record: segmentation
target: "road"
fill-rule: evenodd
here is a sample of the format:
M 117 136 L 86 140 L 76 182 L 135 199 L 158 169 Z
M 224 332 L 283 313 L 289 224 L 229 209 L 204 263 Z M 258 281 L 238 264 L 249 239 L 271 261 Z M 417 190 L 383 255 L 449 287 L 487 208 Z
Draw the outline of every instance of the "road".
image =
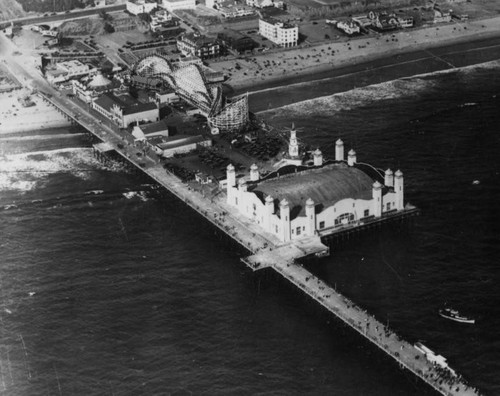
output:
M 3 29 L 7 26 L 12 22 L 17 25 L 26 25 L 40 23 L 48 23 L 58 21 L 62 21 L 68 19 L 72 19 L 97 14 L 102 11 L 111 12 L 125 10 L 127 5 L 121 4 L 119 5 L 115 5 L 96 8 L 87 9 L 83 10 L 74 10 L 68 13 L 59 13 L 55 15 L 40 16 L 34 17 L 27 17 L 4 21 L 0 22 L 0 29 Z
M 494 37 L 422 50 L 416 50 L 392 56 L 386 56 L 368 62 L 356 63 L 345 67 L 333 68 L 329 71 L 316 73 L 312 75 L 297 76 L 279 81 L 255 84 L 250 88 L 237 91 L 233 94 L 239 94 L 249 91 L 249 107 L 255 112 L 263 111 L 301 101 L 348 91 L 352 89 L 425 73 L 472 65 L 500 59 L 500 37 Z M 304 89 L 303 82 L 309 82 L 311 89 Z M 272 96 L 272 104 L 268 101 Z

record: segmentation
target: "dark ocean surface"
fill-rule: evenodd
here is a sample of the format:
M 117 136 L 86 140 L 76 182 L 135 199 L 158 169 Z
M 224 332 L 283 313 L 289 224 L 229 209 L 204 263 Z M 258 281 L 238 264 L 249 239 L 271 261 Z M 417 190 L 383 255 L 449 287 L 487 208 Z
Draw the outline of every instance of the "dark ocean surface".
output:
M 95 160 L 82 134 L 77 131 L 53 130 L 0 138 L 6 157 L 0 158 L 0 393 L 7 395 L 418 395 L 434 393 L 382 353 L 271 274 L 251 275 L 239 261 L 239 252 L 232 244 L 220 239 L 200 217 L 140 177 L 115 164 L 104 165 Z M 498 63 L 391 82 L 285 107 L 261 115 L 283 129 L 295 121 L 300 138 L 331 156 L 337 137 L 357 151 L 358 161 L 404 171 L 406 199 L 421 209 L 421 214 L 410 227 L 376 229 L 334 247 L 331 257 L 307 264 L 312 270 L 411 342 L 419 340 L 449 359 L 450 365 L 487 395 L 500 395 L 500 299 L 499 276 L 500 124 L 500 67 Z M 440 318 L 436 311 L 446 303 L 476 318 L 476 325 L 459 324 Z

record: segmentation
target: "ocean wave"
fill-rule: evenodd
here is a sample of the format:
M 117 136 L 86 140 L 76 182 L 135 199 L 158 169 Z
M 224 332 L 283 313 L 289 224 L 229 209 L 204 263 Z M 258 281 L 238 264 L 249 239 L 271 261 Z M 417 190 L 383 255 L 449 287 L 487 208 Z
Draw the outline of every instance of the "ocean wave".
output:
M 22 141 L 45 140 L 53 140 L 58 139 L 69 138 L 80 137 L 86 135 L 83 133 L 67 133 L 63 134 L 56 134 L 38 135 L 16 136 L 0 137 L 0 141 L 4 141 L 13 142 Z
M 83 180 L 87 180 L 92 176 L 92 172 L 100 170 L 106 170 L 116 172 L 121 172 L 126 170 L 123 164 L 112 162 L 105 164 L 101 163 L 93 156 L 93 152 L 91 148 L 74 147 L 53 150 L 35 151 L 26 153 L 12 154 L 7 154 L 0 158 L 0 168 L 3 170 L 0 174 L 0 190 L 13 190 L 24 192 L 37 188 L 39 184 L 46 180 L 49 174 L 65 172 L 70 174 Z
M 147 196 L 147 192 L 145 191 L 128 191 L 121 194 L 127 199 L 138 198 L 142 201 L 145 202 L 149 200 L 149 199 Z
M 85 192 L 85 195 L 99 195 L 104 193 L 104 190 L 93 190 Z
M 10 202 L 0 204 L 0 210 L 25 209 L 35 208 L 40 209 L 44 209 L 75 208 L 83 206 L 81 205 L 92 207 L 101 203 L 107 204 L 111 202 L 116 202 L 124 198 L 129 199 L 136 198 L 144 202 L 151 200 L 150 189 L 131 191 L 127 189 L 126 191 L 122 190 L 91 190 L 83 192 L 67 192 L 60 195 L 49 197 L 42 199 L 26 199 L 20 198 Z
M 276 116 L 284 119 L 292 117 L 295 118 L 299 115 L 304 117 L 311 116 L 322 116 L 328 112 L 345 110 L 347 111 L 370 104 L 377 100 L 390 100 L 415 97 L 427 90 L 436 87 L 439 83 L 437 76 L 459 74 L 465 81 L 469 76 L 473 77 L 478 70 L 484 70 L 488 71 L 500 68 L 500 61 L 492 61 L 485 63 L 453 69 L 444 70 L 412 76 L 358 88 L 349 91 L 336 94 L 323 96 L 260 112 L 257 114 L 272 118 Z M 463 106 L 469 106 L 476 105 L 475 103 L 467 103 Z
M 279 116 L 285 118 L 299 114 L 305 116 L 323 115 L 327 112 L 334 111 L 351 110 L 355 108 L 367 105 L 377 100 L 383 99 L 386 100 L 404 97 L 416 96 L 421 92 L 435 85 L 435 81 L 417 77 L 409 79 L 400 79 L 354 89 L 346 92 L 330 95 L 320 97 L 287 105 L 277 109 L 268 110 L 258 113 L 265 115 L 279 114 Z

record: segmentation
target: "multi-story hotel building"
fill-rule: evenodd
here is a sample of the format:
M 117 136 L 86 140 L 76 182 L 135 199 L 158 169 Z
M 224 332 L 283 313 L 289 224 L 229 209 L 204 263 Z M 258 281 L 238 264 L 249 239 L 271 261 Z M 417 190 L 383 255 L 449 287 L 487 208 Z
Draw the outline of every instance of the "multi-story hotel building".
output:
M 264 19 L 259 19 L 259 34 L 260 34 L 279 46 L 286 47 L 292 47 L 297 45 L 298 41 L 298 26 L 283 22 L 277 20 L 272 18 L 268 18 Z

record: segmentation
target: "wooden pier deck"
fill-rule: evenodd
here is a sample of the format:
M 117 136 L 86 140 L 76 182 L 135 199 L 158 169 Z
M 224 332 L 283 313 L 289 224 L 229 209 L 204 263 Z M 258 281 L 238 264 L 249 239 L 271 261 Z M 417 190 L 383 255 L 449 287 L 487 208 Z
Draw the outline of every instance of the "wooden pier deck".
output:
M 398 362 L 402 367 L 406 368 L 440 393 L 444 395 L 478 395 L 477 390 L 465 384 L 459 376 L 454 375 L 454 372 L 439 367 L 427 360 L 426 356 L 412 345 L 401 338 L 386 326 L 321 280 L 313 275 L 303 267 L 298 264 L 277 260 L 273 266 L 273 269 L 345 323 Z
M 78 108 L 73 104 L 69 109 L 61 98 L 45 96 L 45 99 L 62 110 L 70 117 L 107 144 L 98 147 L 108 151 L 112 149 L 124 159 L 149 176 L 175 196 L 199 213 L 212 224 L 253 254 L 241 260 L 254 271 L 264 268 L 271 268 L 312 298 L 345 323 L 379 348 L 438 392 L 444 395 L 470 396 L 480 394 L 477 390 L 465 384 L 461 377 L 452 375 L 450 371 L 440 368 L 426 359 L 425 355 L 378 321 L 372 316 L 309 272 L 296 261 L 301 258 L 313 254 L 321 256 L 328 252 L 328 248 L 321 243 L 319 237 L 297 243 L 292 242 L 284 244 L 271 235 L 266 233 L 256 224 L 238 214 L 234 208 L 226 204 L 224 194 L 213 197 L 207 197 L 164 169 L 155 158 L 145 156 L 137 157 L 137 150 L 131 142 L 110 127 L 96 122 L 93 115 L 84 108 Z M 342 235 L 340 230 L 329 234 Z

